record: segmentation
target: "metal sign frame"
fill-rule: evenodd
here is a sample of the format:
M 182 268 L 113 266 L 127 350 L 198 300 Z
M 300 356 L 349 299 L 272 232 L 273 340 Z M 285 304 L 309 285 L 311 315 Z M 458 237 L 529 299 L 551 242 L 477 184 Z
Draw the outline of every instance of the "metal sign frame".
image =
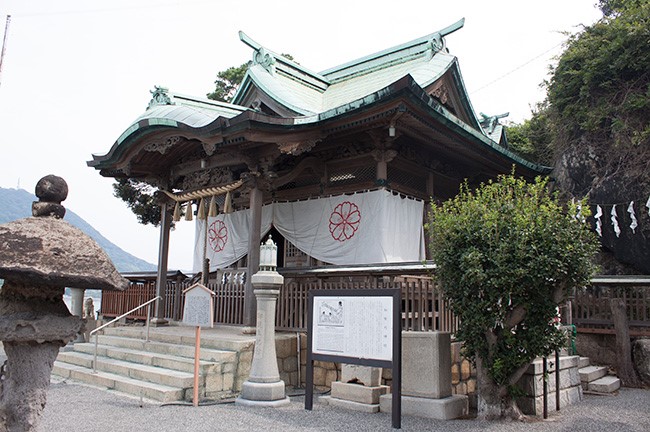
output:
M 336 290 L 311 290 L 308 294 L 307 348 L 306 381 L 305 410 L 313 410 L 313 365 L 315 360 L 387 368 L 392 368 L 392 428 L 401 429 L 401 300 L 401 289 L 338 289 Z M 314 297 L 392 297 L 392 360 L 387 360 L 315 353 L 312 348 L 313 340 Z M 362 327 L 359 332 L 365 331 Z

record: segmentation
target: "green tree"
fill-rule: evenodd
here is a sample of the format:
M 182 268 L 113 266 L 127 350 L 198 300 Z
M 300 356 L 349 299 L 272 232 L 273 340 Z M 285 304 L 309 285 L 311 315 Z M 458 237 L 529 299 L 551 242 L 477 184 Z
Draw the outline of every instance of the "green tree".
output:
M 602 184 L 609 181 L 616 181 L 618 189 L 635 186 L 642 190 L 650 187 L 650 113 L 650 3 L 646 0 L 600 0 L 599 5 L 604 15 L 602 19 L 569 38 L 550 79 L 547 83 L 547 109 L 532 117 L 547 116 L 551 138 L 549 147 L 554 151 L 554 159 L 558 160 L 565 155 L 588 155 L 590 175 L 583 178 Z M 533 139 L 534 147 L 544 147 L 545 143 Z M 587 190 L 593 185 L 582 185 L 575 190 Z
M 143 224 L 151 224 L 155 226 L 159 226 L 161 219 L 160 207 L 158 204 L 154 188 L 146 183 L 137 181 L 132 179 L 117 179 L 113 184 L 114 196 L 121 199 L 127 203 L 127 205 L 137 217 L 138 221 Z
M 520 124 L 514 123 L 507 126 L 506 131 L 509 148 L 526 159 L 551 166 L 553 162 L 553 154 L 551 148 L 551 142 L 553 137 L 548 115 L 548 105 L 540 104 L 534 112 L 532 118 L 525 120 Z
M 225 102 L 230 102 L 240 84 L 244 77 L 248 67 L 248 62 L 236 67 L 231 67 L 223 71 L 218 72 L 215 82 L 215 90 L 207 94 L 207 98 L 214 100 Z
M 521 413 L 516 404 L 516 384 L 533 358 L 550 353 L 563 342 L 563 334 L 550 322 L 556 315 L 556 308 L 572 288 L 587 285 L 594 271 L 592 259 L 598 247 L 595 237 L 580 217 L 576 218 L 577 206 L 572 204 L 565 207 L 548 190 L 546 180 L 538 179 L 532 184 L 512 176 L 499 176 L 498 181 L 485 184 L 473 191 L 464 183 L 458 196 L 440 206 L 432 205 L 432 217 L 428 227 L 431 238 L 431 254 L 437 267 L 436 274 L 453 311 L 461 319 L 457 337 L 464 342 L 464 354 L 474 361 L 477 368 L 479 418 L 521 418 Z

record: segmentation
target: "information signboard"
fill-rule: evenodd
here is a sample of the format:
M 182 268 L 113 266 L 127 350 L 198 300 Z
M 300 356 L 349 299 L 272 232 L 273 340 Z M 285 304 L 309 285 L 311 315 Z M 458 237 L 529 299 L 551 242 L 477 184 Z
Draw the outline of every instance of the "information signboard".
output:
M 185 299 L 182 322 L 185 324 L 202 327 L 213 327 L 214 301 L 214 293 L 204 285 L 196 283 L 184 291 Z
M 305 409 L 309 410 L 313 409 L 313 362 L 317 360 L 388 368 L 392 369 L 392 428 L 401 428 L 401 289 L 356 289 L 354 290 L 314 290 L 309 292 L 308 301 L 306 386 Z

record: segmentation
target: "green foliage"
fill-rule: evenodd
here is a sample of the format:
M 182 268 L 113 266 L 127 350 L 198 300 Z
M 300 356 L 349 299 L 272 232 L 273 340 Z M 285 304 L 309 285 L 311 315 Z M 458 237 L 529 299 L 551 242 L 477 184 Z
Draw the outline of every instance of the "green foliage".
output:
M 569 148 L 576 148 L 583 152 L 593 154 L 597 160 L 600 177 L 610 173 L 625 172 L 635 181 L 648 181 L 647 171 L 650 158 L 650 3 L 646 0 L 602 0 L 598 3 L 605 16 L 595 24 L 570 37 L 547 86 L 548 91 L 547 102 L 553 136 L 552 146 L 557 156 Z
M 597 241 L 585 223 L 576 218 L 577 206 L 572 204 L 565 209 L 548 190 L 546 180 L 538 179 L 532 184 L 511 175 L 483 185 L 473 192 L 465 183 L 457 197 L 444 203 L 441 207 L 432 206 L 432 218 L 427 227 L 431 237 L 431 254 L 437 266 L 436 274 L 455 314 L 460 318 L 461 326 L 456 336 L 465 343 L 466 354 L 471 357 L 480 356 L 494 383 L 508 387 L 513 374 L 537 356 L 549 353 L 562 343 L 562 335 L 551 322 L 556 313 L 556 306 L 572 288 L 586 285 L 595 270 L 591 260 L 597 249 Z
M 137 217 L 139 222 L 143 224 L 151 224 L 155 226 L 160 226 L 161 211 L 156 199 L 153 188 L 145 183 L 130 179 L 116 179 L 113 185 L 114 192 L 114 196 L 121 199 L 126 202 L 128 206 Z
M 553 137 L 548 115 L 548 107 L 541 104 L 533 114 L 532 118 L 520 124 L 515 123 L 508 125 L 506 131 L 509 148 L 526 159 L 551 166 L 553 162 L 553 155 L 551 149 L 551 142 Z
M 215 90 L 206 96 L 210 99 L 225 102 L 230 102 L 240 84 L 244 77 L 248 67 L 248 63 L 244 63 L 238 67 L 231 67 L 223 71 L 218 72 L 215 82 Z

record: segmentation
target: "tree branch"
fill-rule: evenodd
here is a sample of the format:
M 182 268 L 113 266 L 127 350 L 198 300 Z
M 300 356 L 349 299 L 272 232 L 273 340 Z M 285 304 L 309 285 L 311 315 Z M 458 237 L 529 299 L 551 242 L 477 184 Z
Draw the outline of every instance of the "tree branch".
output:
M 507 314 L 506 319 L 504 324 L 504 328 L 510 329 L 522 322 L 526 315 L 526 311 L 524 305 L 519 305 L 514 308 Z
M 530 364 L 531 363 L 526 363 L 526 364 L 520 367 L 509 377 L 508 381 L 508 385 L 513 386 L 511 385 L 515 385 L 527 370 Z

